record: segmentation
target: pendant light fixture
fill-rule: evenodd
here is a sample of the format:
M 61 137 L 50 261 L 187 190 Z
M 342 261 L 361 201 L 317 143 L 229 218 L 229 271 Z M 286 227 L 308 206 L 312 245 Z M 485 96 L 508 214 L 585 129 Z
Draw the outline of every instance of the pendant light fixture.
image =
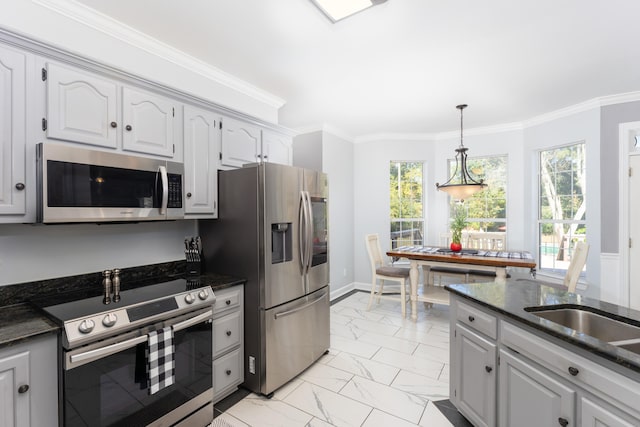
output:
M 460 110 L 460 146 L 456 150 L 455 161 L 456 159 L 456 167 L 451 177 L 443 184 L 436 183 L 437 189 L 447 193 L 453 198 L 461 201 L 482 190 L 488 186 L 482 180 L 476 181 L 469 173 L 466 166 L 467 158 L 467 149 L 463 144 L 463 111 L 468 105 L 462 104 L 455 107 Z

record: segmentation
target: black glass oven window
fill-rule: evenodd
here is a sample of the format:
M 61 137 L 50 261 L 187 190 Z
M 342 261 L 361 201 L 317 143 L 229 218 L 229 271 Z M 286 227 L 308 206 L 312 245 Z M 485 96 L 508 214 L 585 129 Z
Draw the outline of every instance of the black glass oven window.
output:
M 313 217 L 313 242 L 312 265 L 313 266 L 319 265 L 327 262 L 327 210 L 326 199 L 317 197 L 311 197 L 311 201 Z
M 63 372 L 64 427 L 145 426 L 204 392 L 212 389 L 212 332 L 211 323 L 205 322 L 175 333 L 174 337 L 175 353 L 175 384 L 152 395 L 148 393 L 145 350 L 148 344 L 144 343 L 120 352 Z
M 127 314 L 131 322 L 133 322 L 151 316 L 173 310 L 177 309 L 178 307 L 176 300 L 173 298 L 169 298 L 161 300 L 139 306 L 127 309 Z
M 134 208 L 160 208 L 160 200 L 153 195 L 158 194 L 155 190 L 156 181 L 160 181 L 158 174 L 154 172 L 56 161 L 48 160 L 47 165 L 47 202 L 49 207 L 99 207 Z

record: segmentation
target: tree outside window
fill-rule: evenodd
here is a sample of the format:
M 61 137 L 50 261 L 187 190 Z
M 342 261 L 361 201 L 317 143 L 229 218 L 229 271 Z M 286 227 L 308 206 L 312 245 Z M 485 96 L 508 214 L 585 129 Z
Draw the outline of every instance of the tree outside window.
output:
M 484 180 L 488 187 L 465 200 L 463 204 L 458 206 L 458 201 L 450 199 L 450 216 L 458 209 L 462 209 L 466 212 L 468 225 L 466 231 L 491 232 L 506 232 L 507 227 L 506 220 L 507 163 L 507 155 L 501 156 L 467 158 L 467 168 L 475 180 Z M 449 160 L 449 177 L 456 168 L 456 160 Z
M 539 269 L 561 273 L 565 273 L 570 262 L 574 246 L 577 241 L 586 241 L 586 176 L 585 143 L 578 143 L 572 145 L 541 151 L 539 161 Z
M 390 161 L 390 227 L 391 247 L 395 248 L 407 245 L 423 245 L 424 227 L 424 219 L 423 176 L 424 162 Z

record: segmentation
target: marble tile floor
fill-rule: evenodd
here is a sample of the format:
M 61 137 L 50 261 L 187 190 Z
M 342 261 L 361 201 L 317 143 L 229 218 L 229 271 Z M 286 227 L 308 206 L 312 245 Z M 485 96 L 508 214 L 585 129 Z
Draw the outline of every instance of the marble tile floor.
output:
M 331 304 L 331 347 L 329 352 L 297 377 L 276 391 L 271 400 L 241 389 L 229 398 L 215 405 L 216 417 L 212 426 L 255 427 L 293 427 L 354 426 L 362 427 L 389 426 L 457 427 L 471 425 L 449 404 L 449 311 L 447 306 L 436 305 L 428 310 L 420 303 L 417 323 L 401 317 L 399 302 L 382 300 L 366 312 L 369 294 L 357 291 Z

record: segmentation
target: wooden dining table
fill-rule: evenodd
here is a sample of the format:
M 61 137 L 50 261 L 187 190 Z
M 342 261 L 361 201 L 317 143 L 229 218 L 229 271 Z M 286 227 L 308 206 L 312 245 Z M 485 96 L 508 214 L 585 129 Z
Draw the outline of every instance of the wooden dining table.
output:
M 443 287 L 430 285 L 426 278 L 422 294 L 418 296 L 419 265 L 425 269 L 425 277 L 428 277 L 430 267 L 442 267 L 465 270 L 469 269 L 495 272 L 495 281 L 505 283 L 507 275 L 506 270 L 509 267 L 527 268 L 535 278 L 536 263 L 532 255 L 526 251 L 465 250 L 457 253 L 441 247 L 425 246 L 404 246 L 387 251 L 387 255 L 391 257 L 408 259 L 410 263 L 411 305 L 411 320 L 417 320 L 417 301 L 440 304 L 448 304 L 449 300 L 448 292 Z

